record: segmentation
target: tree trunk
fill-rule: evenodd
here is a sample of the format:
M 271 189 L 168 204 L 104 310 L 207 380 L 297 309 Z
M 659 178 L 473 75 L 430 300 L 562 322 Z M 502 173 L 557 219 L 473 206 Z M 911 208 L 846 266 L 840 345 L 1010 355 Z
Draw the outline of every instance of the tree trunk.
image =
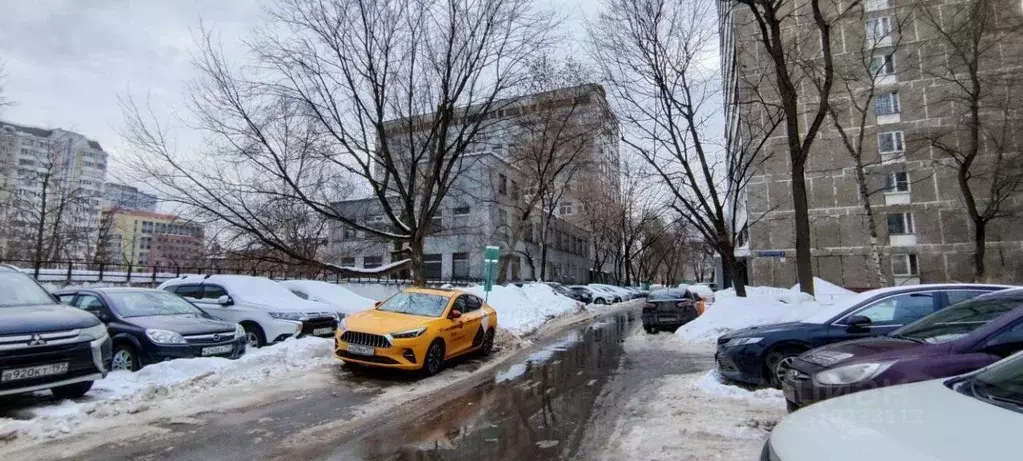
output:
M 986 237 L 986 221 L 982 219 L 974 219 L 974 269 L 976 282 L 985 282 L 987 277 L 985 265 Z
M 882 254 L 879 235 L 877 229 L 876 217 L 870 201 L 868 185 L 861 156 L 854 156 L 856 177 L 858 189 L 862 206 L 866 215 L 870 247 L 870 260 L 872 272 L 877 276 L 877 287 L 882 287 L 888 285 L 887 281 L 887 277 L 883 269 Z
M 409 243 L 409 247 L 410 253 L 412 282 L 413 286 L 419 286 L 421 287 L 426 285 L 426 280 L 424 254 L 424 238 L 418 229 L 413 235 Z
M 732 281 L 732 285 L 738 297 L 747 297 L 745 275 L 744 271 L 740 270 L 741 266 L 738 259 L 734 253 L 734 249 L 729 243 L 727 251 L 722 251 L 722 264 L 726 277 Z
M 794 205 L 795 235 L 797 278 L 801 291 L 814 296 L 809 216 L 805 177 L 805 164 L 793 161 L 792 170 L 792 193 Z

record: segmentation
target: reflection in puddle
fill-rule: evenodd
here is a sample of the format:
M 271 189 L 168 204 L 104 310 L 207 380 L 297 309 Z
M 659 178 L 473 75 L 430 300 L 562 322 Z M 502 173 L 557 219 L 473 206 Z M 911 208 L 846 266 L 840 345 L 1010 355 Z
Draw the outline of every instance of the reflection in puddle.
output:
M 330 459 L 400 460 L 478 460 L 556 459 L 576 446 L 593 405 L 605 382 L 616 367 L 622 348 L 621 343 L 629 329 L 627 316 L 622 314 L 571 332 L 498 372 L 492 381 L 484 382 L 466 390 L 437 411 L 411 418 L 410 422 L 381 429 L 350 445 Z

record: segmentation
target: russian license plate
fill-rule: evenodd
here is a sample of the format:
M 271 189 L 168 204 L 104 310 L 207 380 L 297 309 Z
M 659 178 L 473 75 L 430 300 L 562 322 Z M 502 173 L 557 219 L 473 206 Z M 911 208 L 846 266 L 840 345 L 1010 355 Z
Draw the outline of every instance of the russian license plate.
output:
M 232 352 L 234 347 L 233 345 L 225 345 L 221 346 L 204 347 L 201 351 L 201 355 L 205 356 L 226 354 Z
M 347 344 L 347 351 L 353 354 L 367 356 L 371 356 L 375 355 L 375 348 L 371 347 L 352 344 Z
M 318 336 L 328 335 L 332 335 L 335 331 L 334 328 L 326 327 L 322 328 L 317 328 L 312 331 L 312 334 Z
M 21 368 L 5 370 L 0 374 L 0 381 L 6 382 L 11 381 L 23 380 L 56 375 L 62 375 L 68 373 L 68 362 L 59 363 Z

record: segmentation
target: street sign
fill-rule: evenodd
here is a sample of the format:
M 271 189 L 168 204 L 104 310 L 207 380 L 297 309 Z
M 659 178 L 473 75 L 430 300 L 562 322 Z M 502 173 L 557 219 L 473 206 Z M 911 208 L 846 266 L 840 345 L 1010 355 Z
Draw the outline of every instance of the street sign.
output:
M 785 250 L 757 250 L 757 255 L 761 257 L 776 257 L 785 258 Z
M 499 263 L 500 255 L 500 248 L 496 246 L 487 246 L 484 253 L 484 291 L 488 294 L 492 289 L 494 280 L 497 274 L 497 264 Z

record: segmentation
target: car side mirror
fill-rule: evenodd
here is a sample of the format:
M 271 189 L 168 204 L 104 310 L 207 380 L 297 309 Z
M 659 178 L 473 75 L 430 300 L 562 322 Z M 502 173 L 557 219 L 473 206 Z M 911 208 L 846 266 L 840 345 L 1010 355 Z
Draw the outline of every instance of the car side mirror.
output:
M 382 301 L 376 301 L 374 304 L 374 308 L 378 308 L 382 305 Z
M 868 326 L 872 324 L 872 320 L 868 317 L 861 315 L 854 315 L 847 318 L 846 321 L 847 329 L 854 329 L 863 328 Z
M 451 319 L 458 319 L 462 316 L 462 312 L 456 309 L 455 309 L 450 312 L 450 313 L 448 317 Z
M 232 299 L 229 295 L 221 295 L 216 301 L 216 303 L 222 306 L 229 306 L 234 304 L 233 300 Z

